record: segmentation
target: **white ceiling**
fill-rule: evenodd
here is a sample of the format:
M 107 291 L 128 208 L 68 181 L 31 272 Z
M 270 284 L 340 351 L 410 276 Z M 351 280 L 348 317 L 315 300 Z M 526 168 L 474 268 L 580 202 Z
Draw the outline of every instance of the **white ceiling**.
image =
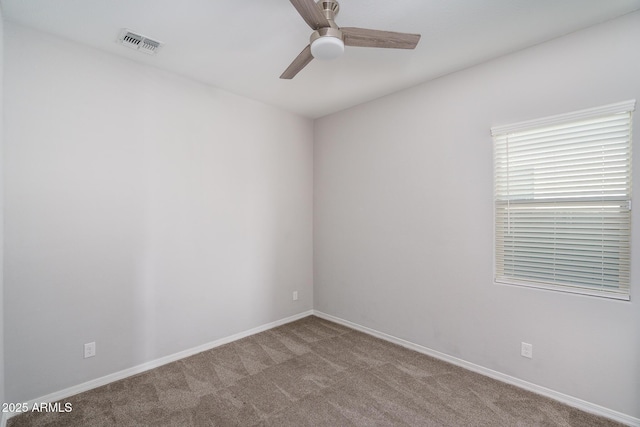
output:
M 342 0 L 337 25 L 423 34 L 416 51 L 349 47 L 341 58 L 329 62 L 313 61 L 292 80 L 279 80 L 280 74 L 307 44 L 311 31 L 288 0 L 0 0 L 5 19 L 168 70 L 312 118 L 319 117 L 470 66 L 613 18 L 640 9 L 639 0 Z M 149 56 L 114 43 L 123 27 L 166 43 L 157 55 Z

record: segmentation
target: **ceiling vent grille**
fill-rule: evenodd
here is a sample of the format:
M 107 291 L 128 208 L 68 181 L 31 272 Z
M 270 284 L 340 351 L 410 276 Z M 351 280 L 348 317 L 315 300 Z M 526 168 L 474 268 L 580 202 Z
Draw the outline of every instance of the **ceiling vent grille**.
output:
M 151 39 L 147 37 L 133 32 L 127 29 L 123 29 L 119 35 L 118 42 L 125 46 L 138 51 L 153 55 L 157 53 L 162 44 L 161 42 Z

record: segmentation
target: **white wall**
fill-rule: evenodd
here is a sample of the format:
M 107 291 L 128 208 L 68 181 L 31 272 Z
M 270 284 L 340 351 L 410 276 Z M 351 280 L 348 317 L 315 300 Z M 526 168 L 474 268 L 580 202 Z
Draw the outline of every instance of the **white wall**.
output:
M 315 121 L 314 290 L 317 310 L 634 417 L 640 417 L 640 329 L 640 233 L 634 233 L 632 301 L 628 302 L 493 284 L 492 126 L 552 115 L 640 97 L 640 13 L 636 13 L 434 81 Z M 519 356 L 521 340 L 533 344 L 533 360 Z M 635 156 L 635 188 L 640 188 L 640 156 Z M 640 208 L 633 213 L 633 230 L 640 230 Z M 640 110 L 635 117 L 635 127 L 640 129 Z M 636 135 L 634 148 L 640 150 L 640 138 Z
M 6 231 L 5 238 L 6 398 L 13 402 L 24 401 L 312 309 L 312 121 L 164 72 L 6 22 L 5 114 Z M 82 359 L 83 342 L 97 342 L 97 357 Z M 300 301 L 292 302 L 292 290 L 299 290 Z

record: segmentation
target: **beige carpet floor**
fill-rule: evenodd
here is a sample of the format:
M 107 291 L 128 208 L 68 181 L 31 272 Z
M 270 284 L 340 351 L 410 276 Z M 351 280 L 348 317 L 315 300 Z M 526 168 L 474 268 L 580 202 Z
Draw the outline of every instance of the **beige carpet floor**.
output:
M 370 426 L 616 426 L 620 424 L 589 414 L 537 395 L 316 317 L 312 316 L 275 328 L 111 384 L 65 399 L 74 409 L 69 413 L 27 413 L 9 419 L 8 427 L 38 426 Z

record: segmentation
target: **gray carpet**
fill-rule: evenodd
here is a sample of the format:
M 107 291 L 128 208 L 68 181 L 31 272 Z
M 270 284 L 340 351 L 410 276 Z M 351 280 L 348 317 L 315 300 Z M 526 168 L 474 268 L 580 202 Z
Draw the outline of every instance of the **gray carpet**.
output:
M 9 419 L 8 427 L 36 426 L 395 426 L 615 426 L 620 424 L 586 413 L 551 400 L 316 317 L 310 317 L 260 333 L 129 378 L 65 399 L 74 409 L 69 413 L 28 413 Z

